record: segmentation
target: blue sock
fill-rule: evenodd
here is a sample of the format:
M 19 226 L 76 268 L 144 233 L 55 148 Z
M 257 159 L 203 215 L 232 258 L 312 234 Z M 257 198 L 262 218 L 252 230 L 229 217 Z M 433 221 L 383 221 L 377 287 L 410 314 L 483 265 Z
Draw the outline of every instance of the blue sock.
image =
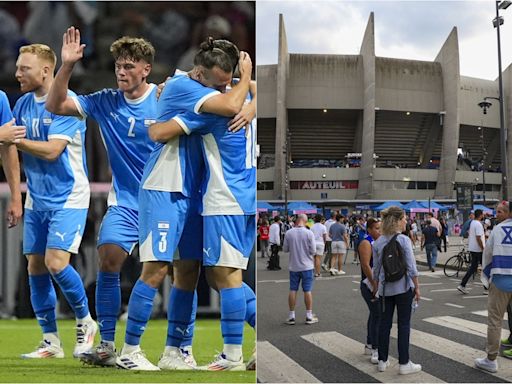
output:
M 41 326 L 43 333 L 57 333 L 56 314 L 55 308 L 56 306 L 56 293 L 51 278 L 50 274 L 44 274 L 42 275 L 29 275 L 29 282 L 31 295 L 30 297 L 33 309 L 39 324 Z
M 100 328 L 100 332 L 102 341 L 114 341 L 117 317 L 119 313 L 121 306 L 120 274 L 100 271 L 97 275 L 96 294 L 96 307 L 97 321 Z
M 182 342 L 180 346 L 180 348 L 184 348 L 190 346 L 192 346 L 193 337 L 195 328 L 195 324 L 197 309 L 198 299 L 197 295 L 197 291 L 194 291 L 194 296 L 192 306 L 192 312 L 190 316 L 189 329 L 189 330 L 188 334 L 184 337 Z
M 221 328 L 224 344 L 229 344 L 242 345 L 243 333 L 246 310 L 246 300 L 243 287 L 242 286 L 238 288 L 226 288 L 220 290 L 221 310 Z
M 158 290 L 148 285 L 141 280 L 137 280 L 130 296 L 128 307 L 128 317 L 126 329 L 125 343 L 131 345 L 140 345 L 140 339 L 150 318 L 153 307 L 153 300 Z
M 256 314 L 256 297 L 254 291 L 243 281 L 242 286 L 244 290 L 246 301 L 246 312 L 245 321 L 253 328 L 255 328 Z
M 170 291 L 168 310 L 168 328 L 167 333 L 166 346 L 179 347 L 181 346 L 184 339 L 189 336 L 190 330 L 190 323 L 193 310 L 195 292 L 187 291 L 174 287 Z
M 89 315 L 88 301 L 80 275 L 76 271 L 71 265 L 67 265 L 63 270 L 53 275 L 53 277 L 61 289 L 69 304 L 73 310 L 77 319 L 82 319 Z

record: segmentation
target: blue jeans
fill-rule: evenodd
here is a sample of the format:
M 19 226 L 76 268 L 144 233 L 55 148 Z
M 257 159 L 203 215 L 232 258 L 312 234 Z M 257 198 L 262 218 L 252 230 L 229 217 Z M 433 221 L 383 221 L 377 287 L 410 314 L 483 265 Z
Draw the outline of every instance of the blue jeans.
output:
M 427 261 L 430 269 L 435 268 L 437 260 L 437 254 L 438 250 L 436 244 L 432 243 L 433 244 L 425 244 L 426 253 L 427 257 Z
M 370 311 L 369 316 L 367 322 L 367 339 L 366 344 L 372 346 L 372 349 L 378 349 L 378 335 L 380 319 L 380 308 L 378 299 L 374 299 L 372 292 L 368 289 L 367 285 L 361 282 L 360 288 L 362 296 L 364 299 Z
M 411 289 L 404 293 L 392 296 L 381 297 L 380 301 L 383 311 L 379 328 L 379 346 L 378 348 L 379 360 L 388 361 L 390 332 L 391 329 L 395 305 L 397 309 L 398 337 L 398 344 L 399 364 L 407 364 L 409 360 L 409 345 L 411 322 L 412 303 L 414 296 L 414 291 Z

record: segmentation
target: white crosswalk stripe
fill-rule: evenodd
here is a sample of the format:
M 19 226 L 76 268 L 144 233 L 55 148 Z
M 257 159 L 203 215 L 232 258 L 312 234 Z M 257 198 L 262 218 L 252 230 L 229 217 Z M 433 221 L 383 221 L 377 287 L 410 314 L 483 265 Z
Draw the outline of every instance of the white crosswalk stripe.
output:
M 257 374 L 259 381 L 265 383 L 319 383 L 320 381 L 306 370 L 269 342 L 265 341 L 258 341 L 257 344 L 258 361 Z
M 302 338 L 331 354 L 379 381 L 384 382 L 416 382 L 420 383 L 427 382 L 443 382 L 443 381 L 425 372 L 421 372 L 410 375 L 398 375 L 398 360 L 390 356 L 389 359 L 391 366 L 384 372 L 378 372 L 377 367 L 369 362 L 369 356 L 362 354 L 364 348 L 364 344 L 336 332 L 320 332 L 302 336 Z M 261 363 L 257 369 L 260 369 Z
M 475 311 L 471 313 L 481 316 L 487 317 L 488 315 L 488 311 L 486 310 L 483 310 L 479 311 Z M 504 320 L 508 320 L 508 314 L 506 311 L 504 315 Z
M 487 324 L 475 322 L 455 317 L 449 316 L 440 316 L 436 317 L 432 317 L 423 319 L 423 321 L 442 326 L 452 329 L 483 337 L 487 337 Z M 509 331 L 502 328 L 502 338 L 508 337 Z
M 468 366 L 474 367 L 474 358 L 485 357 L 485 351 L 472 348 L 469 346 L 457 343 L 447 339 L 428 333 L 413 329 L 411 329 L 410 340 L 410 344 L 414 345 Z M 498 356 L 498 373 L 493 375 L 501 378 L 510 381 L 512 377 L 512 365 L 509 360 Z M 392 327 L 391 336 L 397 338 L 397 332 L 396 327 Z

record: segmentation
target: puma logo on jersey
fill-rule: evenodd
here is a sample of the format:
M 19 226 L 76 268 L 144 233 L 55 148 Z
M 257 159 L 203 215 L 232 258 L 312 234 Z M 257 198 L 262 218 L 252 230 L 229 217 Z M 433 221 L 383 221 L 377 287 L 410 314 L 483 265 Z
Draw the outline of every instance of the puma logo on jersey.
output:
M 179 327 L 174 328 L 177 329 L 175 330 L 182 334 L 182 336 L 188 335 L 190 326 L 186 327 L 188 328 L 183 329 Z
M 114 120 L 114 121 L 118 122 L 119 118 L 119 115 L 113 112 L 110 112 L 110 114 Z
M 98 320 L 97 323 L 100 328 L 103 328 L 103 324 L 104 320 Z
M 47 322 L 47 315 L 43 315 L 45 316 L 36 316 L 36 320 L 38 321 L 42 321 Z
M 55 231 L 55 235 L 59 237 L 62 241 L 64 241 L 64 237 L 66 233 L 61 233 L 57 231 L 56 233 Z
M 209 257 L 210 256 L 209 254 L 209 250 L 210 252 L 211 248 L 206 248 L 208 249 L 203 248 L 203 252 Z

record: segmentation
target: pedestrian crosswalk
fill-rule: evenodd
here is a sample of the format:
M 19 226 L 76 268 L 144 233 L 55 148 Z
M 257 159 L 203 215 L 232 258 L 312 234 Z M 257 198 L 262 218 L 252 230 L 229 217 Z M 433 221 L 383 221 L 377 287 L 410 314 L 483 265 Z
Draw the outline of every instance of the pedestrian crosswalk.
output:
M 414 323 L 410 336 L 410 345 L 421 349 L 431 356 L 430 361 L 438 359 L 446 365 L 448 360 L 461 367 L 466 367 L 466 371 L 474 373 L 475 378 L 471 380 L 461 376 L 458 381 L 499 381 L 512 382 L 512 361 L 500 356 L 498 360 L 499 371 L 494 374 L 479 371 L 474 366 L 475 358 L 485 356 L 485 343 L 487 332 L 486 316 L 488 311 L 481 310 L 472 312 L 470 317 L 463 314 L 457 316 L 442 316 L 428 317 Z M 404 376 L 398 374 L 398 360 L 391 356 L 389 358 L 391 365 L 385 372 L 378 372 L 377 367 L 369 362 L 369 356 L 363 354 L 364 346 L 362 342 L 342 333 L 344 331 L 321 331 L 299 335 L 300 339 L 309 343 L 312 347 L 305 350 L 311 351 L 311 362 L 320 359 L 312 352 L 319 350 L 345 363 L 361 373 L 363 381 L 368 381 L 368 375 L 376 382 L 412 382 L 417 383 L 454 381 L 448 379 L 426 362 L 423 372 Z M 258 341 L 258 382 L 321 382 L 322 372 L 317 370 L 313 373 L 308 371 L 312 366 L 303 367 L 269 341 Z M 479 340 L 468 345 L 461 343 L 464 337 L 452 338 L 446 335 L 453 334 L 453 329 L 464 334 L 468 340 Z M 393 324 L 391 335 L 392 339 L 391 344 L 395 345 L 397 337 L 397 325 Z M 509 333 L 508 329 L 502 329 L 502 337 L 508 337 Z M 416 363 L 422 363 L 413 353 L 411 359 Z M 345 381 L 341 375 L 339 382 Z M 394 350 L 394 345 L 390 350 Z

